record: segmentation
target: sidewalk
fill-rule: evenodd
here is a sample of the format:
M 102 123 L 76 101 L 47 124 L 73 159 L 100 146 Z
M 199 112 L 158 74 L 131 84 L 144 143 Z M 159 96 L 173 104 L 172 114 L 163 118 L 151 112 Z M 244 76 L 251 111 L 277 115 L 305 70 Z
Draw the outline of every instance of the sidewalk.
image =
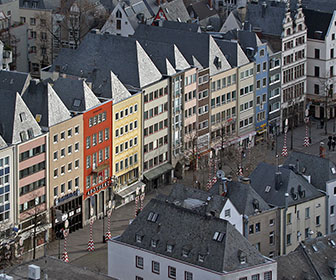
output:
M 103 243 L 103 233 L 105 233 L 107 229 L 107 218 L 105 217 L 104 223 L 105 229 L 103 232 L 103 219 L 95 221 L 93 225 L 93 236 L 95 248 L 95 252 L 87 252 L 87 245 L 89 238 L 89 226 L 84 227 L 84 228 L 70 234 L 67 240 L 67 251 L 69 256 L 69 260 L 71 264 L 81 267 L 84 267 L 94 271 L 107 274 L 107 243 Z M 135 207 L 134 202 L 130 202 L 130 203 L 117 209 L 112 213 L 111 226 L 111 230 L 112 236 L 118 236 L 125 230 L 129 223 L 134 217 Z M 63 252 L 64 240 L 59 241 L 55 240 L 47 245 L 47 255 L 51 256 L 58 257 L 58 249 L 60 244 L 61 256 Z M 146 195 L 144 204 L 146 205 L 150 200 L 158 194 L 168 194 L 173 186 L 170 185 L 159 188 L 157 192 L 152 192 Z M 43 250 L 40 250 L 39 254 L 37 254 L 37 257 L 43 255 Z

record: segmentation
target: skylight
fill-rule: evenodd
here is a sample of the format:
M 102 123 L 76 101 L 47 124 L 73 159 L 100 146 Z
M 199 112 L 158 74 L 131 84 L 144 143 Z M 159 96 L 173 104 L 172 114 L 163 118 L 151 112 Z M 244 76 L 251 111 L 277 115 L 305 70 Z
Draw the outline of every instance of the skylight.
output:
M 216 241 L 221 242 L 223 239 L 225 235 L 224 233 L 220 232 L 215 232 L 213 236 L 213 240 Z
M 158 218 L 159 214 L 152 212 L 151 212 L 148 214 L 147 221 L 156 222 Z
M 271 186 L 266 186 L 265 191 L 267 193 L 271 190 Z
M 74 99 L 73 104 L 74 107 L 79 107 L 81 104 L 81 100 L 79 99 Z

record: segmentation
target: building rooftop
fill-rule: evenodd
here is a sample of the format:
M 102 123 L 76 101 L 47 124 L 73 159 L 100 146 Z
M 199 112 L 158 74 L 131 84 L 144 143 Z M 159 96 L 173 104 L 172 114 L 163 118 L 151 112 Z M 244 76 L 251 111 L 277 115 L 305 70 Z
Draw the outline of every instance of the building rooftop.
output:
M 194 211 L 160 199 L 152 199 L 143 210 L 116 241 L 124 243 L 174 259 L 221 273 L 233 271 L 267 263 L 272 261 L 262 256 L 229 222 L 212 216 L 199 214 Z M 240 260 L 246 257 L 246 262 Z M 152 239 L 155 243 L 154 248 L 153 245 Z
M 251 185 L 254 189 L 269 205 L 274 206 L 285 207 L 286 199 L 285 193 L 289 194 L 287 202 L 289 206 L 294 205 L 320 197 L 324 195 L 320 192 L 304 178 L 304 177 L 290 169 L 285 167 L 279 167 L 279 172 L 276 166 L 261 162 L 255 169 L 250 176 L 251 181 Z
M 310 176 L 310 180 L 311 184 L 320 189 L 326 192 L 326 183 L 331 180 L 336 180 L 336 166 L 330 159 L 322 158 L 321 157 L 305 153 L 293 151 L 285 162 L 285 165 L 290 165 L 290 164 L 295 166 L 296 170 L 304 176 Z M 296 169 L 299 168 L 299 170 Z
M 317 11 L 304 9 L 303 12 L 305 16 L 305 23 L 307 27 L 307 34 L 308 38 L 313 39 L 317 39 L 324 40 L 329 28 L 330 24 L 333 14 L 326 12 Z M 321 34 L 317 34 L 314 32 L 319 31 L 323 32 Z M 318 21 L 315 19 L 319 19 Z
M 231 201 L 236 208 L 240 214 L 244 215 L 251 216 L 259 212 L 265 211 L 270 209 L 269 205 L 265 202 L 263 198 L 254 190 L 250 184 L 241 182 L 233 181 L 227 181 L 226 184 L 227 194 L 226 192 L 225 197 Z M 224 183 L 217 181 L 211 189 L 210 192 L 213 194 L 218 194 L 222 195 L 223 188 L 220 186 Z
M 335 279 L 336 275 L 336 232 L 329 235 L 312 239 L 308 239 L 300 243 L 300 244 L 295 251 L 285 256 L 282 256 L 276 259 L 278 264 L 278 279 L 308 279 L 306 280 L 315 279 Z
M 18 92 L 21 96 L 27 88 L 29 84 L 31 79 L 30 74 L 13 71 L 10 71 L 0 70 L 0 89 L 13 91 L 14 92 Z
M 163 3 L 161 6 L 166 16 L 168 21 L 183 22 L 187 22 L 191 20 L 191 19 L 185 6 L 183 2 L 183 0 L 171 0 L 173 1 L 168 1 Z

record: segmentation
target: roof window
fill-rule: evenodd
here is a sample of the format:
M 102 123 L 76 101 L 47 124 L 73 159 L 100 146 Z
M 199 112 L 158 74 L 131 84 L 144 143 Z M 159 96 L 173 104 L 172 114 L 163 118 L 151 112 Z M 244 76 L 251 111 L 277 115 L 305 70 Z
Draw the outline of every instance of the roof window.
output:
M 159 214 L 152 212 L 151 212 L 148 214 L 147 221 L 155 222 L 154 223 L 157 221 Z
M 223 239 L 225 235 L 225 233 L 219 232 L 215 232 L 213 236 L 213 240 L 215 241 L 222 242 Z

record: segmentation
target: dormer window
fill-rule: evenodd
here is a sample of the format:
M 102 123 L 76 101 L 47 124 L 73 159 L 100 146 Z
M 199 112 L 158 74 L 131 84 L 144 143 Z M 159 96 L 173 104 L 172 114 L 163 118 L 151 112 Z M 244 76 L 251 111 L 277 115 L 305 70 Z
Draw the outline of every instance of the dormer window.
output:
M 247 256 L 243 251 L 239 250 L 238 251 L 238 257 L 240 264 L 245 264 L 247 261 Z
M 157 247 L 157 245 L 158 241 L 153 239 L 151 241 L 151 246 L 155 248 Z
M 136 242 L 138 243 L 142 243 L 143 236 L 138 234 L 136 234 Z
M 215 232 L 213 236 L 213 240 L 215 241 L 222 242 L 223 238 L 224 238 L 225 234 L 221 232 Z
M 184 248 L 183 250 L 182 248 L 182 256 L 184 257 L 188 257 L 190 252 L 190 250 Z
M 27 130 L 28 138 L 28 139 L 32 139 L 34 137 L 34 133 L 32 128 L 30 128 Z
M 167 244 L 166 251 L 170 253 L 173 251 L 173 245 L 169 244 Z
M 27 136 L 25 131 L 21 131 L 20 134 L 20 138 L 22 142 L 27 140 Z
M 205 258 L 205 256 L 201 254 L 199 254 L 198 257 L 198 261 L 203 263 Z

